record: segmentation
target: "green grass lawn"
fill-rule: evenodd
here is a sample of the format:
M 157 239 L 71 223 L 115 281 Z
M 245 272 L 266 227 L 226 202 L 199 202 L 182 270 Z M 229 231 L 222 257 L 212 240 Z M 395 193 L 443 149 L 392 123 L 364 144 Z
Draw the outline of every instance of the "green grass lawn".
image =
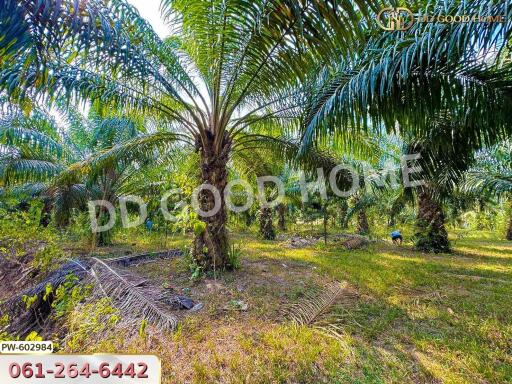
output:
M 303 249 L 287 249 L 274 242 L 261 241 L 250 235 L 235 235 L 233 239 L 243 245 L 244 253 L 242 268 L 236 272 L 192 282 L 182 260 L 164 261 L 137 267 L 136 272 L 183 291 L 206 305 L 198 314 L 186 317 L 177 333 L 166 337 L 151 335 L 141 344 L 139 336 L 124 340 L 107 340 L 93 348 L 97 351 L 111 350 L 137 352 L 145 351 L 160 354 L 163 364 L 164 383 L 321 383 L 434 383 L 512 383 L 512 243 L 485 237 L 454 236 L 454 254 L 420 254 L 408 246 L 397 247 L 382 241 L 375 243 L 365 250 L 347 251 L 334 244 L 321 244 Z M 349 285 L 346 296 L 333 309 L 340 315 L 343 332 L 339 340 L 327 337 L 309 329 L 292 327 L 283 315 L 283 308 L 297 301 L 307 292 L 333 280 L 347 281 Z M 249 309 L 243 313 L 225 307 L 234 299 L 249 303 Z

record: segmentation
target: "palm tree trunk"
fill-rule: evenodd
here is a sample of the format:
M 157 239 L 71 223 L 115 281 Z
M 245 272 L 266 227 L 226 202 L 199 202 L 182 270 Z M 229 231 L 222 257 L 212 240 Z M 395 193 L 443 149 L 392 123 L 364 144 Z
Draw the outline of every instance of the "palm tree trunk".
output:
M 44 199 L 43 203 L 43 207 L 41 211 L 40 220 L 40 225 L 47 228 L 51 221 L 51 215 L 53 207 L 52 203 L 50 199 Z
M 479 199 L 478 202 L 478 207 L 479 207 L 476 218 L 477 218 L 477 230 L 481 231 L 485 229 L 485 203 L 483 199 Z
M 285 217 L 286 211 L 286 207 L 283 203 L 279 203 L 277 207 L 278 219 L 278 227 L 280 231 L 285 231 L 286 229 Z
M 361 235 L 366 235 L 370 233 L 369 225 L 366 213 L 366 210 L 364 206 L 361 206 L 357 211 L 357 233 Z M 356 210 L 359 204 L 361 199 L 361 195 L 355 195 L 353 199 L 353 205 Z
M 510 206 L 510 211 L 509 215 L 510 215 L 508 228 L 507 230 L 506 239 L 512 241 L 512 201 L 511 199 Z
M 96 234 L 96 246 L 100 246 L 99 247 L 112 245 L 112 230 L 102 231 Z M 101 206 L 98 213 L 97 220 L 99 226 L 103 226 L 109 222 L 110 214 L 107 209 L 103 206 Z
M 338 218 L 341 230 L 342 229 L 346 229 L 347 227 L 346 217 L 348 209 L 348 205 L 346 199 L 342 199 L 338 208 Z
M 206 184 L 214 187 L 219 191 L 220 197 L 220 208 L 214 215 L 207 217 L 199 215 L 201 220 L 205 225 L 204 231 L 196 232 L 193 248 L 193 256 L 196 262 L 206 271 L 218 269 L 228 269 L 231 267 L 228 262 L 228 253 L 229 245 L 226 227 L 227 217 L 226 205 L 224 197 L 224 190 L 228 181 L 227 165 L 231 148 L 231 139 L 226 135 L 222 140 L 220 151 L 216 149 L 215 136 L 208 131 L 203 139 L 197 138 L 196 143 L 196 147 L 200 155 L 201 166 L 200 171 L 200 176 L 202 184 Z M 215 206 L 215 197 L 211 191 L 203 189 L 198 196 L 199 208 L 205 212 L 209 212 L 213 210 Z
M 357 226 L 357 230 L 358 234 L 363 235 L 365 235 L 369 234 L 369 225 L 366 213 L 366 211 L 364 208 L 360 209 L 358 213 Z
M 432 196 L 430 191 L 426 188 L 419 192 L 418 198 L 419 208 L 417 221 L 416 246 L 419 250 L 438 253 L 443 252 L 450 252 L 450 246 L 447 232 L 444 225 L 445 217 L 442 207 Z
M 246 211 L 242 213 L 245 220 L 245 225 L 248 229 L 250 227 L 255 220 L 254 214 L 249 212 L 250 211 Z
M 323 206 L 323 230 L 324 240 L 324 244 L 327 244 L 327 229 L 328 217 L 327 206 L 325 203 Z
M 272 212 L 271 208 L 267 207 L 262 207 L 260 211 L 260 233 L 264 240 L 274 240 L 276 236 L 272 220 Z

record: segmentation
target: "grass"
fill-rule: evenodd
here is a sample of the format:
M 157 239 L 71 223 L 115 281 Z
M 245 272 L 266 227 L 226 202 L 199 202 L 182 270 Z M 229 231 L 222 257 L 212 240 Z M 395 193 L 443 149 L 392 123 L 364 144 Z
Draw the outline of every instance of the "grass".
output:
M 142 344 L 137 337 L 100 343 L 94 351 L 148 352 L 157 354 L 163 359 L 164 383 L 406 383 L 507 383 L 512 381 L 512 244 L 483 233 L 481 237 L 453 235 L 455 251 L 451 254 L 422 254 L 407 246 L 397 247 L 381 240 L 365 250 L 350 251 L 342 250 L 335 244 L 321 244 L 305 249 L 287 249 L 274 242 L 262 241 L 250 235 L 234 234 L 233 238 L 244 245 L 242 268 L 235 272 L 222 275 L 215 280 L 206 278 L 196 282 L 190 281 L 188 272 L 181 261 L 161 262 L 139 266 L 137 272 L 185 293 L 206 305 L 198 314 L 187 317 L 176 334 L 163 337 L 152 335 Z M 343 334 L 340 340 L 331 339 L 309 329 L 291 327 L 282 314 L 283 307 L 298 300 L 308 291 L 332 280 L 349 281 L 351 294 L 336 309 L 342 318 Z M 226 305 L 232 300 L 242 300 L 250 305 L 246 312 L 232 310 Z M 174 239 L 179 244 L 185 243 L 185 239 Z

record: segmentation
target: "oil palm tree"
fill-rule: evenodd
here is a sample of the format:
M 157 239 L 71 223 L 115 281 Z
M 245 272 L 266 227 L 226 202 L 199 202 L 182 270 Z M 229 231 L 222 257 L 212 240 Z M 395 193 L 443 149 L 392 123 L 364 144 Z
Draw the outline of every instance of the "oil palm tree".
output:
M 511 203 L 510 209 L 512 210 L 512 141 L 508 140 L 497 145 L 479 152 L 476 157 L 476 162 L 472 168 L 466 172 L 462 185 L 462 190 L 469 193 L 481 195 L 481 194 L 494 195 L 499 197 L 503 197 Z M 512 211 L 508 224 L 506 236 L 507 240 L 512 240 Z
M 32 92 L 89 99 L 138 110 L 172 124 L 172 128 L 165 134 L 141 138 L 131 144 L 139 154 L 147 148 L 164 147 L 180 141 L 192 144 L 201 159 L 199 181 L 223 191 L 227 183 L 227 165 L 237 138 L 251 125 L 258 122 L 279 121 L 286 127 L 297 122 L 304 99 L 303 85 L 307 74 L 317 67 L 316 57 L 335 51 L 349 53 L 357 39 L 362 38 L 366 19 L 380 7 L 375 1 L 337 4 L 325 1 L 248 1 L 162 0 L 163 16 L 171 27 L 170 36 L 162 40 L 128 3 L 122 0 L 76 2 L 71 0 L 21 1 L 7 0 L 1 16 L 9 28 L 0 41 L 0 48 L 7 53 L 2 59 L 0 82 L 3 89 L 19 100 L 26 100 Z M 221 192 L 221 209 L 216 215 L 202 218 L 207 229 L 196 238 L 196 249 L 208 249 L 208 266 L 225 266 L 228 246 L 225 201 Z M 214 198 L 207 190 L 199 194 L 200 209 L 208 212 L 214 205 Z
M 121 157 L 115 162 L 96 162 L 96 154 L 140 135 L 144 128 L 143 122 L 123 116 L 102 117 L 92 110 L 88 119 L 75 109 L 70 106 L 60 108 L 61 123 L 57 123 L 47 109 L 37 106 L 26 117 L 21 110 L 12 107 L 10 113 L 2 115 L 0 122 L 0 142 L 4 149 L 4 154 L 0 160 L 0 180 L 4 187 L 9 187 L 34 197 L 40 197 L 45 203 L 43 210 L 46 216 L 53 210 L 57 226 L 64 227 L 70 223 L 72 209 L 84 210 L 89 199 L 101 199 L 115 204 L 120 196 L 141 191 L 140 186 L 148 185 L 150 180 L 143 184 L 134 183 L 135 176 L 145 171 L 148 167 L 155 168 L 166 159 L 162 157 L 139 158 L 137 163 L 124 161 Z M 110 244 L 110 231 L 100 232 L 96 239 L 98 245 Z M 99 223 L 108 219 L 107 212 L 99 210 L 97 219 Z
M 512 62 L 506 60 L 512 31 L 511 24 L 489 23 L 416 23 L 408 30 L 370 35 L 362 50 L 320 72 L 302 127 L 304 152 L 319 140 L 339 132 L 347 136 L 354 132 L 379 127 L 382 131 L 400 134 L 407 143 L 424 143 L 413 146 L 414 151 L 429 159 L 424 162 L 430 180 L 442 178 L 446 185 L 460 180 L 461 173 L 468 168 L 474 151 L 486 145 L 491 145 L 512 134 L 512 116 L 509 111 L 512 106 Z M 418 194 L 419 212 L 418 221 L 420 229 L 426 231 L 426 244 L 432 244 L 435 251 L 449 249 L 440 199 L 436 195 L 437 185 L 430 184 L 420 189 Z M 483 10 L 491 14 L 510 15 L 510 3 L 482 0 L 469 3 L 456 1 L 428 2 L 428 12 L 434 14 L 477 14 Z
M 61 189 L 53 189 L 53 194 L 61 204 L 53 204 L 49 195 L 48 181 L 60 174 L 75 157 L 76 153 L 65 145 L 63 133 L 58 127 L 55 120 L 45 108 L 35 108 L 27 115 L 18 108 L 12 105 L 2 111 L 0 119 L 0 145 L 3 149 L 3 153 L 0 159 L 0 183 L 4 189 L 9 189 L 23 195 L 43 197 L 44 205 L 42 216 L 43 223 L 48 224 L 48 216 L 55 206 L 58 225 L 62 223 L 66 204 L 70 205 L 79 196 L 82 189 L 77 185 Z

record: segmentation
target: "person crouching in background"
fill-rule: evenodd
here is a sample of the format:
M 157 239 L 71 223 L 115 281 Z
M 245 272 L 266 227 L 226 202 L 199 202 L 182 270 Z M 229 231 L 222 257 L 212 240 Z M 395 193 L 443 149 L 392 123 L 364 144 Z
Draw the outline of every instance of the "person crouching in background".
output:
M 403 241 L 403 238 L 399 230 L 393 230 L 395 231 L 391 232 L 391 236 L 393 243 L 397 245 L 401 245 Z

